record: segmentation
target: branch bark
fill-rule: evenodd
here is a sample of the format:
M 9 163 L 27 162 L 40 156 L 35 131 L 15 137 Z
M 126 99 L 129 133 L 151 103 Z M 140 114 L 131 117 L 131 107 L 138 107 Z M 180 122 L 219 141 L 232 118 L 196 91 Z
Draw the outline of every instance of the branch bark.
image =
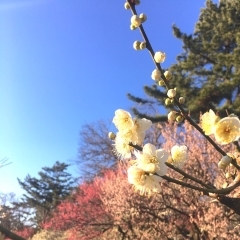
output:
M 27 239 L 23 238 L 20 236 L 12 232 L 4 227 L 5 226 L 0 225 L 0 232 L 2 233 L 7 237 L 13 240 L 25 240 Z

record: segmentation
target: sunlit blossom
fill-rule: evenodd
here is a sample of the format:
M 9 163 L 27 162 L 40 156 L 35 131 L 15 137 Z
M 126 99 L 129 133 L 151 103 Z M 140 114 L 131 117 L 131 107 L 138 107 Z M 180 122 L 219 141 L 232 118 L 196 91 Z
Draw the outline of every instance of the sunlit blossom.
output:
M 171 151 L 172 159 L 172 163 L 175 167 L 182 168 L 187 160 L 188 159 L 188 155 L 187 148 L 185 145 L 179 146 L 176 145 L 172 147 Z
M 129 141 L 121 136 L 118 132 L 115 139 L 115 143 L 113 144 L 114 148 L 114 153 L 119 157 L 124 159 L 129 158 L 131 158 L 131 152 L 135 149 L 129 145 Z
M 224 145 L 224 144 L 228 144 L 236 140 L 240 135 L 240 122 L 238 118 L 239 117 L 226 117 L 217 122 L 217 123 L 215 126 L 214 131 L 214 135 L 218 143 Z
M 210 109 L 209 112 L 204 113 L 201 117 L 201 125 L 203 130 L 205 134 L 206 135 L 210 135 L 214 133 L 215 125 L 220 119 L 217 115 L 215 115 L 214 111 Z
M 163 149 L 155 149 L 157 148 L 153 145 L 149 143 L 144 145 L 142 152 L 137 155 L 137 166 L 144 171 L 150 173 L 155 173 L 160 176 L 161 176 L 165 175 L 167 171 L 167 167 L 165 164 L 166 160 L 167 161 L 169 154 L 168 152 Z
M 115 124 L 116 128 L 120 131 L 126 131 L 132 128 L 134 124 L 133 120 L 130 113 L 124 110 L 120 109 L 119 109 L 115 111 L 115 115 L 112 122 Z
M 150 195 L 154 193 L 157 193 L 161 191 L 160 183 L 162 179 L 161 177 L 147 173 L 141 169 L 134 165 L 128 169 L 128 179 L 129 183 L 134 185 L 134 189 L 140 193 L 142 195 Z

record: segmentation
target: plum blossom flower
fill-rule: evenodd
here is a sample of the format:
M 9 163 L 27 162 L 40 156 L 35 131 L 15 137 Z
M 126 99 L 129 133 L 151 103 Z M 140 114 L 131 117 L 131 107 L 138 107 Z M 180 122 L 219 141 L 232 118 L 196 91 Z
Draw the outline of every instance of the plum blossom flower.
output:
M 161 176 L 165 175 L 167 171 L 167 167 L 165 164 L 169 156 L 169 154 L 166 150 L 162 149 L 155 149 L 157 148 L 153 145 L 149 143 L 147 144 L 145 144 L 143 148 L 142 153 L 136 154 L 137 156 L 137 161 L 136 163 L 138 167 L 139 168 L 148 173 L 155 173 L 160 176 Z
M 228 116 L 230 117 L 226 117 L 217 122 L 214 129 L 214 135 L 218 143 L 224 145 L 224 144 L 228 144 L 236 140 L 240 135 L 240 122 L 238 118 L 239 117 L 233 116 Z
M 118 133 L 116 134 L 115 143 L 112 145 L 114 146 L 114 150 L 113 150 L 115 154 L 119 157 L 121 157 L 125 159 L 127 158 L 131 158 L 131 153 L 134 149 L 133 147 L 129 145 L 129 141 L 125 138 L 124 138 Z
M 125 131 L 132 128 L 134 124 L 133 120 L 130 113 L 124 110 L 120 109 L 119 109 L 115 111 L 115 117 L 114 117 L 112 122 L 115 124 L 116 128 L 120 131 Z
M 204 113 L 201 118 L 201 125 L 203 130 L 205 134 L 206 135 L 210 135 L 214 133 L 215 125 L 220 119 L 217 115 L 215 115 L 214 111 L 210 109 L 209 112 Z
M 135 145 L 142 145 L 143 142 L 145 137 L 145 132 L 151 127 L 152 123 L 151 121 L 144 118 L 142 119 L 136 119 L 135 117 L 133 120 L 129 112 L 119 109 L 115 112 L 115 117 L 113 118 L 113 122 L 119 131 L 116 135 L 115 140 L 114 146 L 115 148 L 114 152 L 119 156 L 123 158 L 130 158 L 134 148 L 128 145 L 131 143 Z
M 187 148 L 185 145 L 179 146 L 176 145 L 172 147 L 171 152 L 172 158 L 172 162 L 175 167 L 182 168 L 187 160 L 188 159 L 188 155 Z
M 140 195 L 144 195 L 145 194 L 150 196 L 151 195 L 154 193 L 157 193 L 161 191 L 160 183 L 162 179 L 161 177 L 151 174 L 147 173 L 135 165 L 132 165 L 128 170 L 128 180 L 130 184 L 133 184 L 135 191 L 139 191 Z

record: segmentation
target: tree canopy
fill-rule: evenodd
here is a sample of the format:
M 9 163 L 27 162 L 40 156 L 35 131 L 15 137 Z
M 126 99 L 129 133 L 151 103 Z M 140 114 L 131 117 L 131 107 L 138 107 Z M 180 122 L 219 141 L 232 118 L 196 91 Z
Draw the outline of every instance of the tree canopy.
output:
M 14 204 L 17 206 L 24 206 L 30 208 L 34 210 L 34 215 L 31 221 L 37 225 L 45 221 L 49 216 L 54 209 L 60 204 L 62 200 L 66 199 L 74 188 L 74 179 L 71 174 L 66 171 L 69 166 L 69 164 L 57 162 L 51 167 L 43 167 L 39 173 L 39 178 L 32 177 L 29 175 L 27 175 L 23 182 L 18 178 L 19 185 L 27 192 L 23 196 L 20 202 Z

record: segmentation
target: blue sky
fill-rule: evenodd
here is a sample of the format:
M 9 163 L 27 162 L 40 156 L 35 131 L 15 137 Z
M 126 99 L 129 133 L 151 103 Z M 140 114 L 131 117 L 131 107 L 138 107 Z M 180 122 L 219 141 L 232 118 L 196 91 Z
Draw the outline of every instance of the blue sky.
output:
M 136 52 L 132 47 L 133 41 L 142 39 L 139 31 L 133 31 L 129 29 L 131 13 L 123 8 L 124 1 L 64 0 L 1 0 L 0 5 L 0 140 L 0 159 L 7 157 L 12 164 L 0 169 L 0 192 L 14 192 L 18 195 L 22 193 L 17 181 L 17 177 L 23 180 L 27 173 L 34 177 L 45 166 L 52 166 L 57 160 L 62 162 L 72 160 L 77 157 L 79 134 L 82 125 L 102 119 L 112 119 L 115 110 L 119 108 L 129 110 L 134 104 L 125 97 L 128 92 L 140 96 L 144 96 L 143 86 L 153 83 L 150 76 L 154 66 L 147 51 Z M 201 9 L 204 5 L 205 0 L 142 0 L 141 5 L 137 7 L 138 14 L 144 13 L 149 17 L 144 26 L 155 51 L 165 51 L 168 57 L 162 67 L 166 68 L 176 61 L 177 54 L 181 53 L 181 42 L 173 37 L 171 26 L 175 23 L 183 32 L 192 33 Z M 77 175 L 77 168 L 73 165 L 71 172 Z

